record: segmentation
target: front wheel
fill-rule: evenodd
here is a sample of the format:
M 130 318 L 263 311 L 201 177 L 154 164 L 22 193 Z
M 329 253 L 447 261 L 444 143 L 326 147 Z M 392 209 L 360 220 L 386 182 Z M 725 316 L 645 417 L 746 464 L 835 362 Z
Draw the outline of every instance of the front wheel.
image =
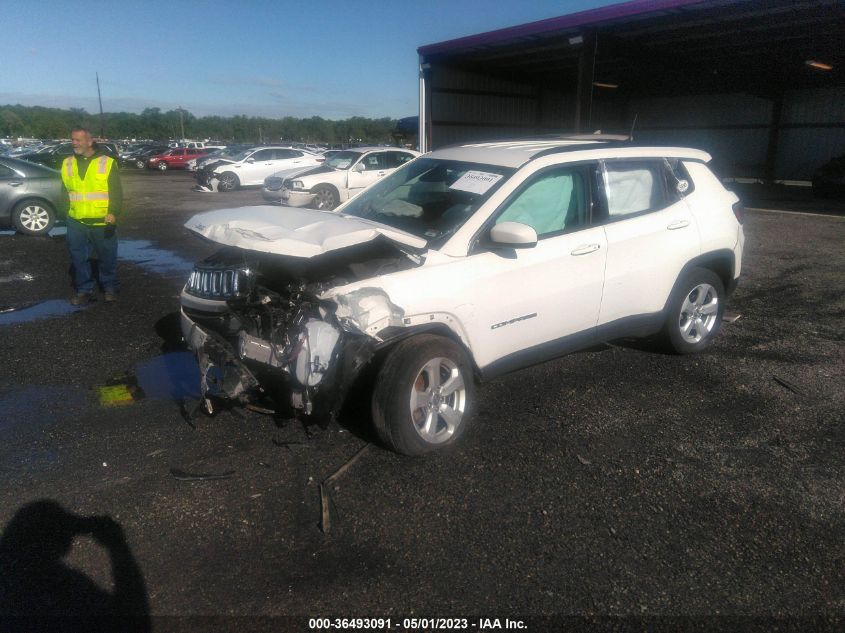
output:
M 372 397 L 372 415 L 375 428 L 380 438 L 389 448 L 406 455 L 419 455 L 451 445 L 462 435 L 467 426 L 474 389 L 473 373 L 467 356 L 457 344 L 448 338 L 432 335 L 419 335 L 400 343 L 392 350 L 379 371 Z
M 314 201 L 314 205 L 317 209 L 326 210 L 332 210 L 339 204 L 339 196 L 337 192 L 332 186 L 322 185 L 317 187 L 313 190 L 315 195 Z
M 233 191 L 238 188 L 240 183 L 237 175 L 231 172 L 224 172 L 219 177 L 218 191 L 225 192 Z
M 724 310 L 725 289 L 720 278 L 710 270 L 702 268 L 693 268 L 676 285 L 669 302 L 669 309 L 663 332 L 663 338 L 669 350 L 679 354 L 695 353 L 703 350 L 710 344 L 719 331 Z
M 25 201 L 18 204 L 14 209 L 12 213 L 12 221 L 16 229 L 22 233 L 37 236 L 46 235 L 53 226 L 55 222 L 55 213 L 51 206 L 43 202 Z
M 161 171 L 166 171 L 168 168 L 168 164 L 165 162 L 160 162 L 157 166 L 157 168 Z

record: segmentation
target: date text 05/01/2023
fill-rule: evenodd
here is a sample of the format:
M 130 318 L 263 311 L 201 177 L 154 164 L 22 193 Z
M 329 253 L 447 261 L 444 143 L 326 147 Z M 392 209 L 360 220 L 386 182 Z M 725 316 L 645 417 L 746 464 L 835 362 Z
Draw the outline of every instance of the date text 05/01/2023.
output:
M 393 630 L 404 631 L 427 630 L 465 630 L 469 629 L 484 630 L 518 630 L 527 629 L 525 622 L 521 620 L 517 620 L 494 618 L 404 618 L 400 619 L 386 618 L 310 618 L 308 624 L 310 630 L 356 630 Z

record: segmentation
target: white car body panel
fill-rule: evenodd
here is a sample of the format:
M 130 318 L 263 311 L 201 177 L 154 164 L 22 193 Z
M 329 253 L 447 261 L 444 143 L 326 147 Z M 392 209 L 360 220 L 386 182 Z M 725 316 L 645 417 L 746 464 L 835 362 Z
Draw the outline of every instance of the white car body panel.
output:
M 423 248 L 427 241 L 397 229 L 366 220 L 324 211 L 286 207 L 253 206 L 234 209 L 221 209 L 193 216 L 184 226 L 212 241 L 225 245 L 274 254 L 308 258 L 331 251 L 370 241 L 382 236 L 400 244 L 415 249 Z
M 656 313 L 662 310 L 674 284 L 685 264 L 700 254 L 700 240 L 696 224 L 685 201 L 681 201 L 663 210 L 611 223 L 604 226 L 607 242 L 607 258 L 604 296 L 598 323 L 605 324 L 631 315 Z
M 705 165 L 700 163 L 684 161 L 684 165 L 695 184 L 695 190 L 686 198 L 700 231 L 702 252 L 706 252 L 721 248 L 730 240 L 730 236 L 736 235 L 736 242 L 738 246 L 734 248 L 736 259 L 736 268 L 734 272 L 734 279 L 740 275 L 742 247 L 744 243 L 743 225 L 738 226 L 733 217 L 713 212 L 720 206 L 731 206 L 739 201 L 736 194 L 725 190 L 719 181 Z
M 601 302 L 605 252 L 603 230 L 599 227 L 542 240 L 535 247 L 517 250 L 515 260 L 490 251 L 463 257 L 450 257 L 430 250 L 422 267 L 331 289 L 324 298 L 333 298 L 366 288 L 377 288 L 385 291 L 392 302 L 403 309 L 408 326 L 441 322 L 463 339 L 480 368 L 518 351 L 561 338 L 561 332 L 581 332 L 595 327 Z M 603 246 L 588 254 L 580 255 L 568 254 L 592 242 Z M 553 283 L 564 278 L 567 283 Z

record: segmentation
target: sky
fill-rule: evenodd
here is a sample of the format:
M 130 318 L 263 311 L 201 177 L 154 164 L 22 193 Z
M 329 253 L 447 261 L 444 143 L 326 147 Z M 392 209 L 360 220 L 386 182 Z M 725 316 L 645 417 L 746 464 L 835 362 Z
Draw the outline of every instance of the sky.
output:
M 399 118 L 418 114 L 418 47 L 447 40 L 617 3 L 612 0 L 278 0 L 274 2 L 253 0 L 146 0 L 78 0 L 74 2 L 47 0 L 0 0 L 0 105 L 17 104 L 98 111 L 95 73 L 99 75 L 104 112 L 140 112 L 146 107 L 157 107 L 165 111 L 182 107 L 197 116 L 218 115 L 343 119 L 354 116 Z

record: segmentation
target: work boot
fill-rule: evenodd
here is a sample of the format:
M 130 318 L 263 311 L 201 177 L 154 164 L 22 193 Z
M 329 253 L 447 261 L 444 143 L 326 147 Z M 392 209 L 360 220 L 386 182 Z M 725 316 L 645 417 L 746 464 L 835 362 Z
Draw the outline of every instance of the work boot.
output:
M 76 306 L 86 305 L 91 299 L 91 293 L 79 292 L 74 295 L 70 300 L 71 305 Z
M 117 297 L 115 293 L 111 291 L 105 291 L 104 294 L 104 302 L 107 303 L 111 303 L 116 301 Z

